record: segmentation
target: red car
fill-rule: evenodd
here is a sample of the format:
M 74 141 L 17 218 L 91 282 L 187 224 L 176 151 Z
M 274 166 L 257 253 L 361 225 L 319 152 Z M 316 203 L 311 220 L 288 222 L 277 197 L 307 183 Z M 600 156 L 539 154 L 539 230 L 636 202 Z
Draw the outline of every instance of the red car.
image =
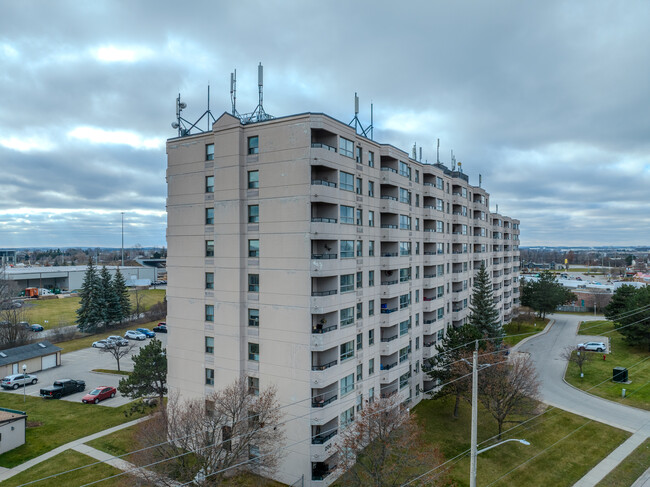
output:
M 105 399 L 109 398 L 113 398 L 116 394 L 116 388 L 107 386 L 101 386 L 94 389 L 89 393 L 85 395 L 82 399 L 82 403 L 92 403 L 96 404 Z

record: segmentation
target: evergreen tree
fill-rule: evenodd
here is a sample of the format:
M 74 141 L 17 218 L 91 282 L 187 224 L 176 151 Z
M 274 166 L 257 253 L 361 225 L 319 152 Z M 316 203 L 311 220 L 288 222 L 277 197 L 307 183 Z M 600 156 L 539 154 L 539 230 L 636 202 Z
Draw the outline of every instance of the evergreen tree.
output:
M 105 326 L 109 326 L 120 319 L 119 312 L 116 308 L 117 301 L 118 301 L 114 291 L 113 281 L 109 272 L 104 265 L 100 273 L 100 277 L 102 296 L 105 304 L 104 313 Z
M 80 307 L 76 310 L 77 318 L 76 322 L 80 331 L 85 332 L 95 332 L 103 324 L 105 316 L 104 315 L 105 305 L 102 291 L 101 282 L 91 257 L 89 261 L 83 284 L 80 293 Z
M 118 268 L 113 278 L 113 295 L 115 298 L 115 305 L 114 321 L 118 321 L 122 323 L 124 319 L 129 317 L 131 313 L 131 305 L 129 292 L 122 274 Z
M 630 306 L 630 302 L 636 291 L 636 288 L 631 285 L 627 284 L 621 286 L 616 289 L 609 304 L 605 307 L 604 312 L 605 317 L 609 320 L 616 321 Z
M 458 417 L 458 409 L 461 397 L 469 391 L 472 377 L 456 380 L 471 372 L 471 365 L 461 360 L 463 357 L 471 363 L 472 353 L 475 348 L 475 341 L 482 336 L 475 327 L 470 324 L 466 324 L 457 328 L 450 326 L 445 336 L 436 346 L 437 353 L 426 364 L 427 374 L 438 384 L 445 384 L 431 395 L 435 399 L 450 395 L 455 396 L 454 417 Z
M 632 346 L 646 346 L 650 352 L 650 287 L 646 286 L 638 289 L 628 285 L 624 285 L 617 289 L 609 305 L 605 309 L 606 317 L 614 321 L 615 326 L 624 338 L 627 343 Z
M 482 263 L 480 268 L 475 276 L 472 297 L 472 302 L 470 309 L 469 323 L 474 326 L 482 337 L 486 336 L 489 338 L 498 338 L 502 337 L 503 333 L 499 317 L 499 313 L 493 302 L 493 293 L 491 280 L 484 263 Z
M 133 399 L 153 394 L 158 395 L 161 405 L 164 394 L 167 392 L 167 359 L 165 350 L 159 340 L 153 338 L 146 346 L 142 347 L 137 355 L 132 356 L 134 367 L 131 375 L 120 380 L 118 388 L 119 392 Z
M 521 284 L 521 305 L 529 307 L 536 311 L 541 318 L 545 317 L 547 313 L 552 313 L 558 306 L 577 300 L 576 296 L 568 289 L 564 288 L 561 284 L 557 282 L 557 276 L 549 270 L 545 270 L 540 275 L 539 279 L 535 281 L 527 281 L 522 279 Z

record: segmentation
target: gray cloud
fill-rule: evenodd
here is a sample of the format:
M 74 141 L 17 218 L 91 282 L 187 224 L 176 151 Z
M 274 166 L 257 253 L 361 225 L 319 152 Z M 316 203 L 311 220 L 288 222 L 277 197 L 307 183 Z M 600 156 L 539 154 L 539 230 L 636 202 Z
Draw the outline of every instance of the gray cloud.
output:
M 412 2 L 396 7 L 395 2 L 294 1 L 200 2 L 181 9 L 177 2 L 15 2 L 4 5 L 0 25 L 0 154 L 4 174 L 0 182 L 0 228 L 5 246 L 47 245 L 113 245 L 120 210 L 133 215 L 134 244 L 163 245 L 165 236 L 165 138 L 173 136 L 174 100 L 179 91 L 188 105 L 187 118 L 198 117 L 205 108 L 207 83 L 211 84 L 211 103 L 214 114 L 229 110 L 229 72 L 238 68 L 238 110 L 251 111 L 257 103 L 256 66 L 260 60 L 265 64 L 265 109 L 277 116 L 306 111 L 325 112 L 347 123 L 353 116 L 353 92 L 360 92 L 363 122 L 369 123 L 369 103 L 375 106 L 375 139 L 409 150 L 414 142 L 423 146 L 425 159 L 435 161 L 435 138 L 441 138 L 442 161 L 448 163 L 451 148 L 474 184 L 482 173 L 484 186 L 492 195 L 492 208 L 522 220 L 522 244 L 643 244 L 650 236 L 647 225 L 650 154 L 650 110 L 647 89 L 650 79 L 648 16 L 650 3 L 629 1 L 623 6 L 602 1 L 556 2 Z M 73 134 L 91 134 L 101 130 L 125 143 L 97 144 Z M 133 52 L 132 60 L 108 62 L 101 60 L 120 52 Z

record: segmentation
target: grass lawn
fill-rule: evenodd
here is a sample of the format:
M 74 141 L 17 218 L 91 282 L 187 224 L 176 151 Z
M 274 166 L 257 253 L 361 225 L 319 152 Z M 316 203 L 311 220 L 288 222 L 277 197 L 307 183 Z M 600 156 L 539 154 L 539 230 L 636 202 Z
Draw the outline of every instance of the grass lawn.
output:
M 22 485 L 28 482 L 47 477 L 61 472 L 95 463 L 95 459 L 72 450 L 67 450 L 3 482 L 3 487 L 13 487 Z M 36 483 L 37 487 L 48 487 L 77 486 L 82 485 L 117 474 L 121 471 L 106 464 L 98 464 Z M 127 475 L 96 484 L 100 486 L 136 485 Z
M 548 485 L 556 487 L 571 486 L 583 476 L 629 436 L 627 432 L 557 409 L 552 410 L 504 435 L 502 439 L 513 438 L 528 440 L 532 445 L 526 446 L 515 442 L 507 443 L 478 456 L 478 486 L 486 486 L 508 472 L 513 471 L 498 482 L 498 486 Z M 470 435 L 471 409 L 468 403 L 462 404 L 458 420 L 452 418 L 453 404 L 452 397 L 439 400 L 424 400 L 413 409 L 422 427 L 426 441 L 439 446 L 448 460 L 470 448 Z M 469 485 L 469 455 L 451 463 L 450 477 L 459 487 Z M 479 443 L 497 434 L 496 421 L 479 405 L 479 418 L 478 435 Z M 559 440 L 583 425 L 583 427 L 563 440 Z M 506 429 L 515 425 L 510 423 L 505 425 Z M 485 447 L 492 443 L 485 443 L 478 448 Z M 528 460 L 521 468 L 515 468 Z
M 96 334 L 85 336 L 84 337 L 62 342 L 56 343 L 56 346 L 62 348 L 62 353 L 66 353 L 79 350 L 85 348 L 91 347 L 93 342 L 107 337 L 111 335 L 123 335 L 124 331 L 129 329 L 144 328 L 151 328 L 157 325 L 158 321 L 154 321 L 142 324 L 136 324 L 130 323 L 120 327 L 111 328 L 111 330 Z
M 136 413 L 129 417 L 124 416 L 123 411 L 130 409 L 128 405 L 115 408 L 90 405 L 60 400 L 46 400 L 42 398 L 27 396 L 24 404 L 22 395 L 0 392 L 0 406 L 11 409 L 26 411 L 28 415 L 28 426 L 26 432 L 26 444 L 0 455 L 0 466 L 10 468 L 32 458 L 36 457 L 57 447 L 74 440 L 138 418 L 143 415 Z
M 643 474 L 650 464 L 650 439 L 646 439 L 645 442 L 640 445 L 597 485 L 600 487 L 628 487 L 632 485 L 641 474 Z
M 602 354 L 589 352 L 592 359 L 583 366 L 584 378 L 580 378 L 579 369 L 575 364 L 570 363 L 566 372 L 565 379 L 572 385 L 583 390 L 588 390 L 592 394 L 617 402 L 639 408 L 650 410 L 650 355 L 645 347 L 633 347 L 627 344 L 620 333 L 615 331 L 604 336 L 609 336 L 611 353 L 607 355 L 607 361 L 602 361 Z M 579 334 L 598 335 L 614 330 L 613 322 L 608 321 L 589 321 L 581 324 Z M 611 381 L 612 369 L 618 366 L 628 368 L 629 379 L 632 383 L 626 384 L 615 383 Z M 622 388 L 626 388 L 626 397 L 622 398 Z M 611 379 L 603 382 L 607 378 Z
M 74 325 L 76 318 L 76 311 L 79 307 L 79 297 L 68 297 L 68 298 L 28 301 L 25 304 L 25 320 L 30 323 L 39 323 L 46 329 L 55 328 L 61 326 Z M 149 289 L 137 291 L 142 295 L 141 304 L 146 311 L 154 304 L 165 299 L 165 289 Z M 131 303 L 134 307 L 134 291 L 130 291 Z
M 137 426 L 124 429 L 107 436 L 93 440 L 87 443 L 90 446 L 115 456 L 123 455 L 137 448 L 137 443 L 134 437 L 137 432 Z M 260 486 L 271 487 L 283 487 L 285 484 L 266 479 L 247 473 L 243 473 L 218 484 L 227 487 L 256 487 Z M 127 461 L 131 461 L 128 455 L 122 458 Z
M 514 321 L 503 326 L 506 335 L 503 342 L 510 346 L 513 346 L 522 340 L 539 332 L 543 331 L 550 319 L 546 319 L 536 318 L 533 322 L 523 321 Z

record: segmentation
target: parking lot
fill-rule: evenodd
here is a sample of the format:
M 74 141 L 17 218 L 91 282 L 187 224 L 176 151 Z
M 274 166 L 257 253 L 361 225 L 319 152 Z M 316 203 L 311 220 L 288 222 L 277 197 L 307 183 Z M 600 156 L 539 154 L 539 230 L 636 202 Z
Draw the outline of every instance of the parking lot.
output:
M 75 402 L 81 402 L 82 397 L 96 387 L 101 386 L 110 386 L 117 387 L 122 375 L 92 372 L 93 369 L 102 369 L 117 370 L 116 360 L 110 353 L 102 352 L 102 349 L 89 347 L 81 350 L 61 355 L 62 366 L 33 373 L 38 377 L 37 385 L 28 385 L 25 389 L 21 387 L 16 390 L 2 390 L 8 393 L 33 396 L 38 397 L 40 389 L 51 385 L 55 380 L 65 378 L 85 380 L 86 384 L 86 391 L 72 394 L 59 399 Z M 120 360 L 120 370 L 133 371 L 133 362 L 130 355 L 137 355 L 140 348 L 148 343 L 149 339 L 142 341 L 129 341 L 136 345 L 132 353 Z M 118 392 L 115 398 L 104 400 L 99 405 L 110 407 L 117 407 L 129 403 L 131 399 L 124 397 Z M 160 340 L 165 348 L 167 343 L 167 334 L 157 334 L 156 338 Z M 27 374 L 32 373 L 28 369 Z

